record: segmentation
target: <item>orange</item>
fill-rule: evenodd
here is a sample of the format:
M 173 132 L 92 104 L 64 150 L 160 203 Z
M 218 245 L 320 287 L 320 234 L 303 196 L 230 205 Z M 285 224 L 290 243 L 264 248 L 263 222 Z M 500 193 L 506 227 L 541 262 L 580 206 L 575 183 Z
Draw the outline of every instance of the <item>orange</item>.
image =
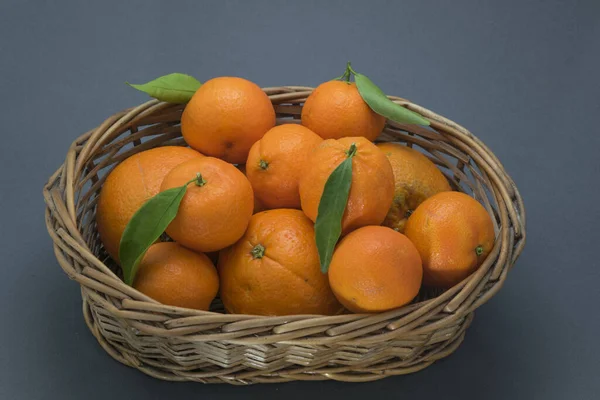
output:
M 251 147 L 246 164 L 246 174 L 254 190 L 255 195 L 266 208 L 300 208 L 300 198 L 298 186 L 299 178 L 306 166 L 307 159 L 316 147 L 324 140 L 307 128 L 300 125 L 290 124 L 273 127 L 258 141 Z
M 219 285 L 219 279 L 216 269 L 208 257 L 201 253 L 197 253 L 187 249 L 174 242 L 156 243 L 150 247 L 139 265 L 133 284 L 134 288 L 165 305 L 204 310 L 208 310 L 211 303 L 218 291 Z
M 271 102 L 267 95 L 254 83 L 238 77 L 218 77 L 208 81 L 199 88 L 186 106 L 181 119 L 181 128 L 184 139 L 191 147 L 198 150 L 207 155 L 220 158 L 231 163 L 242 163 L 246 161 L 250 147 L 275 125 L 275 112 Z
M 219 250 L 234 243 L 243 235 L 252 214 L 254 204 L 252 188 L 245 176 L 233 165 L 212 157 L 203 157 L 187 161 L 174 168 L 165 178 L 161 187 L 161 191 L 176 187 L 181 187 L 199 174 L 201 175 L 200 181 L 189 184 L 176 216 L 166 229 L 167 234 L 181 245 L 197 251 L 208 252 Z
M 129 221 L 135 212 L 149 199 L 158 193 L 163 179 L 174 167 L 182 162 L 203 156 L 194 150 L 185 147 L 167 146 L 144 151 L 131 156 L 116 166 L 109 174 L 101 189 L 98 201 L 96 216 L 97 228 L 102 242 L 107 252 L 115 261 L 119 262 L 118 254 L 121 237 Z
M 421 153 L 411 148 L 395 143 L 381 143 L 376 146 L 384 152 L 391 164 L 394 174 L 395 184 L 394 199 L 383 224 L 403 233 L 407 219 L 417 207 L 426 199 L 437 193 L 451 190 L 448 181 L 434 163 Z
M 302 209 L 311 220 L 316 221 L 320 201 L 326 181 L 337 166 L 347 158 L 347 153 L 352 143 L 356 144 L 357 150 L 352 162 L 352 181 L 347 206 L 342 219 L 343 235 L 364 225 L 378 225 L 382 223 L 392 202 L 394 189 L 394 180 L 392 168 L 384 153 L 366 138 L 362 137 L 350 137 L 337 140 L 329 139 L 322 142 L 314 151 L 301 172 L 299 187 Z
M 350 137 L 363 136 L 372 141 L 376 139 L 383 130 L 386 118 L 374 112 L 363 100 L 354 82 L 332 80 L 321 84 L 309 95 L 302 109 L 301 116 L 302 124 L 316 133 L 324 139 L 338 139 L 344 137 Z
M 406 236 L 387 227 L 377 226 L 366 226 L 350 233 L 340 241 L 333 255 L 328 273 L 331 287 L 338 300 L 349 310 L 355 312 L 381 312 L 402 306 L 413 300 L 418 293 L 420 289 L 423 274 L 420 256 L 415 247 Z
M 258 198 L 254 192 L 254 205 L 253 214 L 255 214 L 262 211 L 266 209 L 266 208 Z M 247 177 L 246 165 L 244 164 L 241 164 L 237 165 L 238 169 Z
M 495 237 L 493 223 L 490 216 L 484 207 L 472 197 L 460 192 L 441 192 L 424 201 L 409 218 L 405 230 L 407 237 L 414 243 L 422 258 L 424 271 L 424 284 L 429 286 L 449 288 L 463 280 L 477 269 L 492 249 Z
M 342 309 L 329 288 L 327 276 L 321 273 L 319 259 L 314 236 L 313 224 L 301 211 L 289 209 L 266 210 L 253 216 L 245 234 L 236 244 L 222 251 L 219 257 L 219 271 L 221 282 L 221 298 L 226 310 L 231 313 L 261 315 L 319 314 L 330 315 L 336 313 Z

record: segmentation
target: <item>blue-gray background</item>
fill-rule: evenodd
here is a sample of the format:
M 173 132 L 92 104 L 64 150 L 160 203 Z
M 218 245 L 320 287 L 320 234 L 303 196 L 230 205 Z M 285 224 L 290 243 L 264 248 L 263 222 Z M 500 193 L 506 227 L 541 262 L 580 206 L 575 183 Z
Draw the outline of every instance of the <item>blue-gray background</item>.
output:
M 599 315 L 600 131 L 600 1 L 586 1 L 236 1 L 0 1 L 0 399 L 107 399 L 277 397 L 306 399 L 318 397 L 379 398 L 593 399 L 600 393 Z M 187 72 L 202 80 L 221 75 L 239 75 L 263 85 L 315 85 L 341 73 L 347 60 L 378 83 L 386 92 L 411 99 L 466 126 L 488 144 L 501 159 L 521 190 L 528 214 L 528 244 L 502 291 L 479 310 L 463 344 L 454 355 L 417 374 L 364 384 L 326 382 L 265 385 L 241 388 L 157 381 L 112 360 L 97 344 L 83 322 L 78 284 L 69 280 L 56 263 L 43 221 L 42 185 L 62 162 L 72 140 L 113 113 L 145 101 L 146 96 L 124 85 L 123 81 L 143 82 L 168 72 Z

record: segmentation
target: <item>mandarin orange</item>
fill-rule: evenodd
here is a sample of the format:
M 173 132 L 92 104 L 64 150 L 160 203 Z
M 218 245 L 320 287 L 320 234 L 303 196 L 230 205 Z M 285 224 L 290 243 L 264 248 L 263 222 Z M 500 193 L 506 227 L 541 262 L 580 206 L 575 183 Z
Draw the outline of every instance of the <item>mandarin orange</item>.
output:
M 477 269 L 492 249 L 495 238 L 493 223 L 490 216 L 484 207 L 472 197 L 460 192 L 441 192 L 429 198 L 419 205 L 406 224 L 405 233 L 410 240 L 414 243 L 423 260 L 424 278 L 424 285 L 448 288 L 458 283 L 467 277 Z
M 241 171 L 231 164 L 213 157 L 203 157 L 187 161 L 174 168 L 165 178 L 161 187 L 161 191 L 184 185 L 200 173 L 200 182 L 189 184 L 176 216 L 166 229 L 167 234 L 176 241 L 186 247 L 201 252 L 211 252 L 219 250 L 234 243 L 243 235 L 252 214 L 254 205 L 252 187 Z
M 402 306 L 412 301 L 419 292 L 423 273 L 420 256 L 415 247 L 406 236 L 387 227 L 377 226 L 366 226 L 353 231 L 342 239 L 336 248 L 332 258 L 328 274 L 331 287 L 338 300 L 349 310 L 355 312 L 381 312 Z
M 216 269 L 208 257 L 201 253 L 197 253 L 185 248 L 174 242 L 156 243 L 150 247 L 141 262 L 134 280 L 133 287 L 141 292 L 165 305 L 204 310 L 208 310 L 211 303 L 218 291 L 219 285 L 219 280 Z
M 250 150 L 246 164 L 246 174 L 254 190 L 255 195 L 266 208 L 300 208 L 300 198 L 298 186 L 299 178 L 306 166 L 307 159 L 323 139 L 307 128 L 300 125 L 290 124 L 273 127 L 258 141 L 254 144 Z
M 181 128 L 184 139 L 193 148 L 198 150 L 207 155 L 220 158 L 231 163 L 244 163 L 246 159 L 251 146 L 275 125 L 275 112 L 271 102 L 266 94 L 254 83 L 238 77 L 218 77 L 205 82 L 196 92 L 184 109 L 181 120 Z
M 102 242 L 107 252 L 115 261 L 119 262 L 118 254 L 121 237 L 130 219 L 144 203 L 159 192 L 163 178 L 176 166 L 187 160 L 203 156 L 196 151 L 189 148 L 174 146 L 166 146 L 140 152 L 126 159 L 115 167 L 108 175 L 103 185 L 99 196 L 96 214 L 97 228 Z
M 245 234 L 236 244 L 222 251 L 219 256 L 219 271 L 221 282 L 221 298 L 227 311 L 231 313 L 266 315 L 319 314 L 330 315 L 339 312 L 342 308 L 331 291 L 326 274 L 321 274 L 319 259 L 315 241 L 313 224 L 301 211 L 290 209 L 278 209 L 264 211 L 254 215 Z
M 407 219 L 418 206 L 426 199 L 437 193 L 451 190 L 449 183 L 440 170 L 423 154 L 409 147 L 395 143 L 381 143 L 376 145 L 387 157 L 391 164 L 394 174 L 395 183 L 394 198 L 383 224 L 402 233 L 404 229 Z
M 392 202 L 394 189 L 394 178 L 392 168 L 384 153 L 366 138 L 362 137 L 346 137 L 338 140 L 330 139 L 323 141 L 311 155 L 301 173 L 299 188 L 302 210 L 311 220 L 316 221 L 319 205 L 326 181 L 338 165 L 347 158 L 347 152 L 352 144 L 356 145 L 357 150 L 352 160 L 352 180 L 347 205 L 342 220 L 343 235 L 364 225 L 378 225 L 382 223 Z
M 374 112 L 363 100 L 354 82 L 333 80 L 321 84 L 309 95 L 302 109 L 301 116 L 302 124 L 316 133 L 324 139 L 338 139 L 344 137 L 352 137 L 363 136 L 372 141 L 378 137 L 385 125 L 385 117 Z

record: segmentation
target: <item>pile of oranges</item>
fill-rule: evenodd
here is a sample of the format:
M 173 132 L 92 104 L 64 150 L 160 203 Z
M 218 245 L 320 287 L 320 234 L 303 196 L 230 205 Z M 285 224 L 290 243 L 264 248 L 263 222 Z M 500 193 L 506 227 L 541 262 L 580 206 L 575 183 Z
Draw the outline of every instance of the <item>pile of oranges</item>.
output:
M 255 84 L 242 78 L 220 77 L 208 81 L 197 90 L 186 106 L 181 119 L 182 135 L 189 147 L 165 146 L 137 153 L 116 166 L 108 175 L 99 195 L 96 217 L 98 231 L 106 252 L 119 264 L 119 245 L 126 227 L 139 208 L 160 192 L 189 184 L 175 217 L 165 230 L 170 240 L 152 244 L 141 260 L 132 287 L 163 304 L 206 310 L 218 294 L 228 313 L 263 315 L 315 314 L 330 315 L 346 312 L 380 312 L 411 303 L 423 286 L 449 288 L 475 272 L 494 245 L 494 225 L 484 206 L 466 194 L 452 191 L 446 177 L 424 154 L 398 143 L 374 143 L 387 122 L 364 102 L 354 82 L 326 81 L 311 93 L 302 109 L 301 124 L 289 123 L 276 126 L 276 114 L 268 96 Z M 315 237 L 315 226 L 325 185 L 334 170 L 346 159 L 349 147 L 354 149 L 350 190 L 341 221 L 342 236 L 334 250 L 328 272 L 323 273 Z

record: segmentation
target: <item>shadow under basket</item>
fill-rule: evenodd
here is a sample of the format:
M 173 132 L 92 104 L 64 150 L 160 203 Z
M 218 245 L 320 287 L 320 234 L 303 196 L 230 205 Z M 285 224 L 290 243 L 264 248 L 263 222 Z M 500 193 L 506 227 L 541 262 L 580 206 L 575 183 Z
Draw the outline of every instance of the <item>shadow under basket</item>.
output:
M 99 239 L 95 221 L 96 202 L 103 182 L 112 168 L 131 155 L 158 146 L 185 145 L 180 133 L 180 118 L 184 106 L 165 103 L 154 100 L 111 116 L 98 127 L 82 135 L 71 145 L 64 163 L 50 178 L 44 189 L 46 222 L 58 262 L 69 277 L 80 284 L 83 301 L 83 313 L 87 325 L 102 347 L 116 360 L 154 377 L 168 380 L 239 384 L 329 379 L 358 382 L 415 372 L 450 354 L 460 345 L 473 318 L 474 310 L 492 297 L 501 287 L 525 244 L 525 210 L 517 188 L 497 158 L 479 139 L 457 124 L 407 100 L 389 96 L 393 101 L 431 120 L 431 127 L 399 124 L 389 121 L 378 140 L 400 142 L 419 150 L 439 166 L 453 187 L 474 197 L 486 208 L 492 218 L 496 234 L 495 246 L 480 268 L 463 282 L 445 291 L 422 291 L 411 305 L 378 314 L 352 314 L 332 316 L 300 315 L 277 317 L 225 314 L 218 298 L 208 312 L 161 305 L 121 282 L 121 269 L 107 255 Z M 299 123 L 302 105 L 313 88 L 289 86 L 264 89 L 274 104 L 278 123 Z

